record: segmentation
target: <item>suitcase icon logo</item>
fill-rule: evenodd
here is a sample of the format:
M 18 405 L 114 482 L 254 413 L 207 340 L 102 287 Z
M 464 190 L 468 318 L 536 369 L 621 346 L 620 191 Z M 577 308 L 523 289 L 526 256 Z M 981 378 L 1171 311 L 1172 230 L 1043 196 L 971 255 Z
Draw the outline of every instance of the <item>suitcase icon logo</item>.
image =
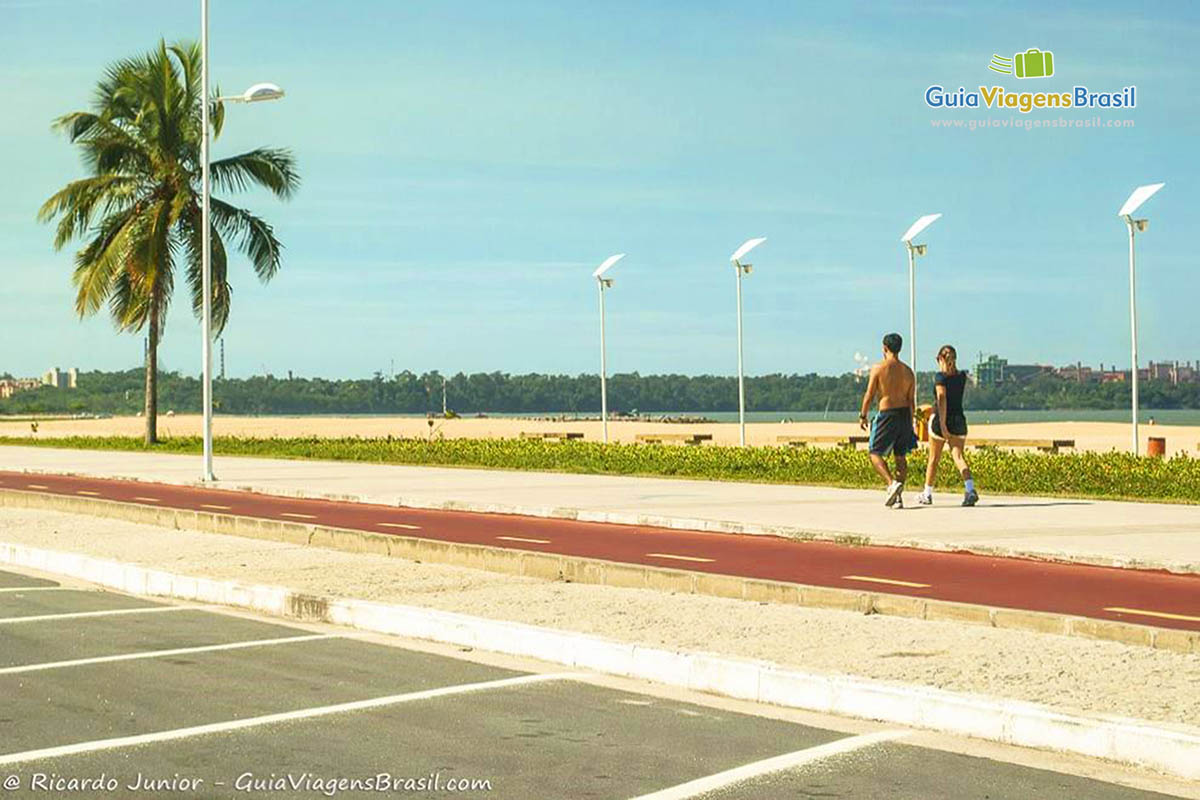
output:
M 1052 51 L 1042 51 L 1036 48 L 1031 48 L 1023 53 L 1017 53 L 1011 58 L 993 54 L 988 68 L 993 71 L 1005 74 L 1013 74 L 1020 79 L 1051 77 L 1054 73 L 1054 64 Z

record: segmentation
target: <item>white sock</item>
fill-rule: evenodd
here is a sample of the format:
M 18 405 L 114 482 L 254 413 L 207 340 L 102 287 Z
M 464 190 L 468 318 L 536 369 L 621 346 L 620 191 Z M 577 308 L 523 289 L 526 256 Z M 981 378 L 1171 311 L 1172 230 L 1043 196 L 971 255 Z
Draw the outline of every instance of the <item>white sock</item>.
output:
M 927 496 L 932 496 L 933 490 L 933 485 L 926 484 L 924 488 L 924 494 Z
M 975 492 L 975 484 L 973 479 L 969 478 L 965 480 L 965 489 L 967 493 L 971 493 Z

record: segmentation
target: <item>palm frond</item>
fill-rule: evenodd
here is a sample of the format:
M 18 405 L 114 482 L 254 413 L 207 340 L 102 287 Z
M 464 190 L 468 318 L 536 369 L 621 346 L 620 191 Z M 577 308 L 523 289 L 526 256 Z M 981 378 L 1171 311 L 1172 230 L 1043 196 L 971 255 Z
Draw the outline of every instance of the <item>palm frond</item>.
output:
M 295 168 L 295 162 L 290 150 L 274 148 L 258 148 L 235 156 L 212 162 L 210 167 L 213 184 L 218 190 L 241 192 L 256 185 L 269 190 L 282 199 L 290 199 L 299 187 L 299 176 Z
M 106 212 L 128 205 L 133 199 L 133 192 L 137 185 L 137 180 L 124 175 L 100 175 L 72 182 L 47 200 L 38 210 L 37 219 L 41 222 L 48 222 L 61 215 L 53 246 L 58 251 L 68 242 L 88 229 L 98 205 Z
M 111 215 L 100 224 L 97 236 L 76 254 L 76 267 L 71 280 L 77 289 L 75 307 L 77 314 L 82 317 L 95 313 L 112 295 L 114 283 L 125 268 L 138 230 L 137 209 L 130 209 L 125 212 Z
M 250 212 L 213 198 L 211 202 L 212 222 L 219 232 L 235 242 L 235 246 L 248 257 L 258 278 L 265 283 L 272 279 L 280 267 L 282 244 L 276 239 L 272 226 Z
M 187 277 L 191 293 L 193 312 L 198 319 L 202 316 L 203 303 L 202 254 L 200 211 L 198 206 L 192 205 L 181 219 L 182 241 L 185 248 L 188 266 Z M 232 290 L 228 280 L 228 259 L 224 241 L 218 231 L 213 230 L 211 242 L 212 298 L 212 315 L 214 336 L 222 331 L 229 317 Z

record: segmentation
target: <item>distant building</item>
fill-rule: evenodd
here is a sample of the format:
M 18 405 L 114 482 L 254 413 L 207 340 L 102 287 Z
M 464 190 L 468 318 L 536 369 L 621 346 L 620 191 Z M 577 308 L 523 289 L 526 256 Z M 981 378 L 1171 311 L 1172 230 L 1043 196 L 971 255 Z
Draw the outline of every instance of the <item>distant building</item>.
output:
M 1193 383 L 1198 381 L 1197 370 L 1190 361 L 1183 364 L 1177 361 L 1171 362 L 1155 362 L 1151 361 L 1145 371 L 1139 370 L 1139 377 L 1144 375 L 1151 380 L 1161 380 L 1176 385 L 1183 383 Z
M 39 388 L 42 384 L 41 380 L 34 378 L 24 378 L 20 379 L 0 379 L 0 399 L 6 399 L 11 397 L 18 392 Z
M 1099 380 L 1098 373 L 1089 366 L 1084 366 L 1080 361 L 1074 365 L 1070 365 L 1059 368 L 1055 371 L 1058 377 L 1079 383 L 1091 383 Z
M 1056 370 L 1052 366 L 1032 364 L 1010 364 L 1007 359 L 1001 358 L 994 354 L 990 355 L 985 359 L 981 353 L 974 372 L 974 378 L 977 385 L 995 385 L 1012 381 L 1025 381 L 1042 374 L 1055 374 Z
M 77 388 L 78 369 L 73 367 L 64 372 L 55 367 L 44 374 L 41 379 L 42 385 L 48 386 L 61 389 L 66 388 L 73 389 Z
M 1102 362 L 1097 369 L 1078 363 L 1055 368 L 1043 365 L 1014 365 L 996 355 L 990 355 L 985 359 L 981 352 L 973 377 L 978 385 L 995 385 L 1011 381 L 1027 380 L 1039 374 L 1051 374 L 1063 380 L 1081 383 L 1124 383 L 1130 381 L 1130 371 L 1119 369 L 1114 365 L 1105 366 Z M 1147 366 L 1138 369 L 1138 379 L 1168 382 L 1174 385 L 1200 382 L 1200 362 L 1150 362 Z

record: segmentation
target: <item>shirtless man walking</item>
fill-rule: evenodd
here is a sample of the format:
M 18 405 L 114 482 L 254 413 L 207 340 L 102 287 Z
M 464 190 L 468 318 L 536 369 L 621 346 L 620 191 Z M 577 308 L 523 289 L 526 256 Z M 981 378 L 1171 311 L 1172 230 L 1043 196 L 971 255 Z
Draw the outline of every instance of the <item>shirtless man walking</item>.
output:
M 883 361 L 873 366 L 863 400 L 859 420 L 862 430 L 868 429 L 868 414 L 875 399 L 878 398 L 878 412 L 870 427 L 869 449 L 871 462 L 877 472 L 887 483 L 885 506 L 903 508 L 902 492 L 907 473 L 907 454 L 917 447 L 917 438 L 914 430 L 913 413 L 915 406 L 915 379 L 913 371 L 898 358 L 902 345 L 902 337 L 896 333 L 890 333 L 883 338 Z M 894 477 L 885 458 L 894 454 L 896 470 Z

